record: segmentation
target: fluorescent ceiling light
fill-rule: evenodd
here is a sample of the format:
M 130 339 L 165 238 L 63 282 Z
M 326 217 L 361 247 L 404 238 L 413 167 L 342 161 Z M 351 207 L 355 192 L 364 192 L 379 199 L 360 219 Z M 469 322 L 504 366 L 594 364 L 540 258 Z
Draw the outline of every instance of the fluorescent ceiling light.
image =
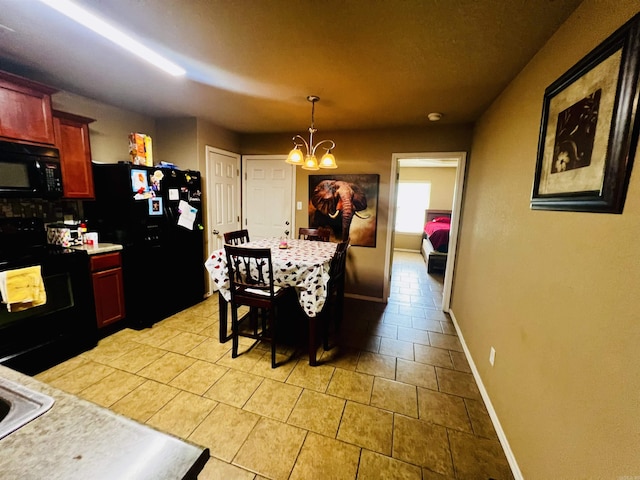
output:
M 185 75 L 186 71 L 182 68 L 174 63 L 164 58 L 139 42 L 91 13 L 68 0 L 39 0 L 43 3 L 81 24 L 155 66 L 175 76 Z

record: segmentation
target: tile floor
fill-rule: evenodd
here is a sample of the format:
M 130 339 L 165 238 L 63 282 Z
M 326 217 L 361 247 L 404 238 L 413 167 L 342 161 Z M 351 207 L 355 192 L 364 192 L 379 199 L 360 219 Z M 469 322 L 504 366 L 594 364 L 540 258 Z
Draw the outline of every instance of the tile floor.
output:
M 342 332 L 331 351 L 319 350 L 321 365 L 309 368 L 304 351 L 275 369 L 271 369 L 268 344 L 249 349 L 247 342 L 241 343 L 245 352 L 234 360 L 230 355 L 231 342 L 219 344 L 217 295 L 146 330 L 123 329 L 101 340 L 97 347 L 41 373 L 36 378 L 153 427 L 209 448 L 212 456 L 198 479 L 306 479 L 512 479 L 513 477 L 449 317 L 440 310 L 442 276 L 428 276 L 422 257 L 418 253 L 394 252 L 391 299 L 387 305 L 346 298 Z M 282 359 L 293 351 L 282 350 Z

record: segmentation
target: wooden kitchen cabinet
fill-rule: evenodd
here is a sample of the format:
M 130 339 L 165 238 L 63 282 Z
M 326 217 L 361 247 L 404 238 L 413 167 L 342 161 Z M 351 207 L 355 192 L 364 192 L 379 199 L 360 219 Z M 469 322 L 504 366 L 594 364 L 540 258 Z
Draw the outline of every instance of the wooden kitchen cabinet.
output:
M 63 192 L 63 197 L 71 199 L 91 199 L 95 198 L 94 191 L 93 174 L 91 162 L 91 152 L 89 136 L 89 125 L 94 119 L 59 111 L 53 109 L 53 117 L 56 140 L 56 146 L 60 152 Z
M 58 90 L 21 77 L 0 71 L 0 138 L 11 141 L 20 141 L 54 145 L 55 139 L 51 102 L 51 95 Z
M 104 327 L 125 318 L 125 302 L 124 298 L 122 264 L 120 251 L 111 253 L 99 254 L 90 256 L 90 264 L 95 302 L 95 308 L 98 329 Z

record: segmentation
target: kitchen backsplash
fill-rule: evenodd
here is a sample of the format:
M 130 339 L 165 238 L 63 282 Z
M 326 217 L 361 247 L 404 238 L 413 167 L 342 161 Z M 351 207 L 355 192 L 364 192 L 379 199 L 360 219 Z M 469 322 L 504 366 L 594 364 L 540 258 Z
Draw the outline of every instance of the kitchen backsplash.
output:
M 24 218 L 35 217 L 43 218 L 45 223 L 62 221 L 66 218 L 71 218 L 77 220 L 83 218 L 83 206 L 81 201 L 69 200 L 64 200 L 50 201 L 42 199 L 24 198 L 0 198 L 0 217 L 20 217 Z

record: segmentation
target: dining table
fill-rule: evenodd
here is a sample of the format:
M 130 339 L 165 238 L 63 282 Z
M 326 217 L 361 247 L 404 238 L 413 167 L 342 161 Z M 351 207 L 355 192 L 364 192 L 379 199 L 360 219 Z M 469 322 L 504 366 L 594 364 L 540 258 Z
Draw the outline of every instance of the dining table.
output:
M 309 365 L 313 366 L 317 365 L 316 353 L 317 347 L 317 319 L 320 315 L 327 299 L 331 261 L 336 251 L 337 243 L 297 239 L 287 239 L 285 249 L 281 238 L 262 238 L 242 244 L 245 248 L 270 248 L 274 273 L 274 285 L 282 287 L 294 287 L 299 304 L 309 323 L 308 328 L 309 335 L 308 344 Z M 227 332 L 228 306 L 231 296 L 226 254 L 224 247 L 211 252 L 204 265 L 211 277 L 213 290 L 219 293 L 219 333 L 221 344 L 232 338 Z

